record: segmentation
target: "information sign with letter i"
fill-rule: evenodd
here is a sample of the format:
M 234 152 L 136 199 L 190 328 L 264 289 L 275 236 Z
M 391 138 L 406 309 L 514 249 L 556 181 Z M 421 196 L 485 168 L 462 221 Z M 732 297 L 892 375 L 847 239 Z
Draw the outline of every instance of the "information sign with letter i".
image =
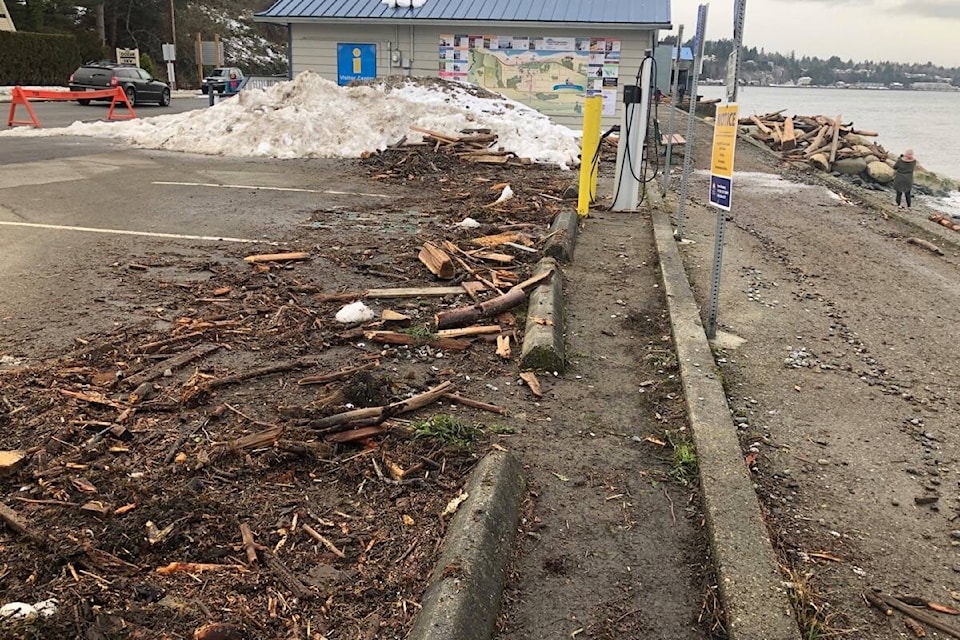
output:
M 735 152 L 738 124 L 738 105 L 734 104 L 717 105 L 712 150 L 710 188 L 709 200 L 710 204 L 726 211 L 731 211 L 731 203 Z

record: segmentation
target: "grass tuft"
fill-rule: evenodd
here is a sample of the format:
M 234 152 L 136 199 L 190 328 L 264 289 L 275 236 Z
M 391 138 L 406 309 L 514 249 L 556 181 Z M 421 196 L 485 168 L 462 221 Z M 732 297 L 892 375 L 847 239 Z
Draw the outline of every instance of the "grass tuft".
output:
M 429 439 L 439 441 L 445 445 L 460 448 L 468 448 L 480 439 L 483 433 L 478 425 L 470 425 L 455 417 L 445 414 L 438 414 L 426 420 L 415 422 L 412 426 L 414 439 Z

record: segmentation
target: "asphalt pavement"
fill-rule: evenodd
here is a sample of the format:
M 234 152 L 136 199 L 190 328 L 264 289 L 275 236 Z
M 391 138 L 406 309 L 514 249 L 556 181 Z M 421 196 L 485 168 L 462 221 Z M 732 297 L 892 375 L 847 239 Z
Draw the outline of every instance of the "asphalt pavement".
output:
M 115 322 L 129 322 L 130 306 L 110 303 L 123 297 L 112 289 L 123 286 L 121 271 L 130 263 L 174 265 L 181 260 L 235 260 L 239 252 L 263 252 L 292 237 L 317 209 L 356 210 L 388 198 L 389 187 L 380 186 L 385 193 L 365 194 L 370 185 L 343 175 L 341 161 L 297 161 L 212 157 L 139 149 L 117 142 L 86 137 L 0 137 L 0 235 L 4 240 L 4 251 L 0 256 L 0 352 L 28 357 L 67 346 L 77 331 L 67 326 L 68 318 L 85 317 L 86 330 L 106 330 Z M 40 105 L 82 112 L 98 108 L 72 105 Z M 180 101 L 174 108 L 189 108 L 189 101 Z M 107 300 L 91 307 L 92 299 Z
M 102 120 L 106 120 L 110 104 L 106 102 L 94 102 L 84 107 L 76 102 L 30 102 L 43 128 L 64 127 L 78 121 L 88 122 Z M 208 106 L 208 98 L 199 94 L 175 98 L 167 108 L 152 104 L 137 105 L 134 110 L 138 117 L 151 117 L 162 115 L 179 113 Z M 5 116 L 0 124 L 0 132 L 6 128 L 11 104 L 5 103 L 0 111 Z M 17 120 L 26 120 L 28 116 L 23 106 L 18 106 L 16 116 Z M 0 163 L 6 154 L 0 151 Z M 120 113 L 124 112 L 126 108 L 118 107 Z M 4 139 L 4 147 L 10 142 Z

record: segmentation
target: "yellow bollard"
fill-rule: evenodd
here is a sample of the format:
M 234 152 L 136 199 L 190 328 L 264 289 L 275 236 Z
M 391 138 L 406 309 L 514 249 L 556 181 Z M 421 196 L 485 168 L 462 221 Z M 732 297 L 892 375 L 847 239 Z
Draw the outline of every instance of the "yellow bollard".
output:
M 579 180 L 577 213 L 581 217 L 586 217 L 589 212 L 589 207 L 596 192 L 598 175 L 598 162 L 594 162 L 600 142 L 602 109 L 602 97 L 598 95 L 585 98 L 584 111 L 580 171 Z

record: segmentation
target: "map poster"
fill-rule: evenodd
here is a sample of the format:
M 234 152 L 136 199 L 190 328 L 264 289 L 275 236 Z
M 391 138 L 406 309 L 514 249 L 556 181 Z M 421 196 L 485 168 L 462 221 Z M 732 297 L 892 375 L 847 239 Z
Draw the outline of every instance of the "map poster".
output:
M 439 39 L 439 77 L 468 82 L 501 94 L 551 116 L 579 116 L 582 112 L 584 99 L 591 95 L 601 95 L 603 99 L 603 116 L 613 116 L 616 112 L 620 70 L 621 40 L 571 37 L 443 34 Z

